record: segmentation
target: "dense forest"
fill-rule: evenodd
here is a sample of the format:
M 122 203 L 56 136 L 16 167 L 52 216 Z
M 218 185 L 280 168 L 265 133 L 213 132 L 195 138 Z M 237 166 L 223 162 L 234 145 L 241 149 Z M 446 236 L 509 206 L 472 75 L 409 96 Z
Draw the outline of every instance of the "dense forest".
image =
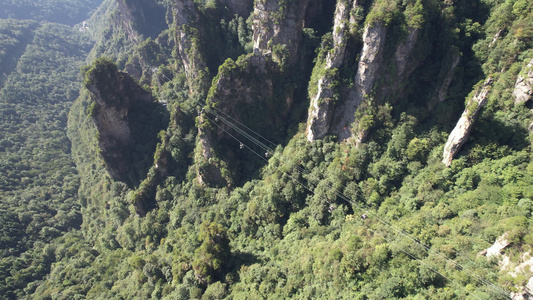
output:
M 54 239 L 75 228 L 79 228 L 82 221 L 77 195 L 79 181 L 71 155 L 70 142 L 66 135 L 67 118 L 71 103 L 75 100 L 81 87 L 79 70 L 92 46 L 91 42 L 75 29 L 56 23 L 39 23 L 35 20 L 1 20 L 0 60 L 3 75 L 0 93 L 0 162 L 0 197 L 1 241 L 0 294 L 8 298 L 15 298 L 13 292 L 27 287 L 29 283 L 42 278 L 48 273 L 53 262 L 45 250 Z
M 0 2 L 0 274 L 0 299 L 475 299 L 529 299 L 533 294 L 533 2 L 525 0 L 255 0 L 84 0 L 54 1 L 28 0 Z
M 61 24 L 74 25 L 90 17 L 92 11 L 96 9 L 102 2 L 102 0 L 70 0 L 66 1 L 58 0 L 3 0 L 1 5 L 0 18 L 5 19 L 32 20 L 39 21 L 52 22 Z

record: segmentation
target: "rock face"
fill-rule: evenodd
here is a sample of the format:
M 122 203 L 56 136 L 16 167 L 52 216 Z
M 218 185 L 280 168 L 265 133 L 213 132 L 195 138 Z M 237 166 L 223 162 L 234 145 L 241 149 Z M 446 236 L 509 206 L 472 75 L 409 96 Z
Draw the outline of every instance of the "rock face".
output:
M 242 124 L 271 141 L 276 141 L 283 128 L 292 104 L 292 95 L 290 90 L 284 94 L 279 93 L 283 90 L 275 89 L 282 84 L 278 64 L 269 56 L 258 52 L 241 58 L 235 62 L 229 59 L 220 67 L 219 73 L 213 82 L 207 101 L 207 106 L 200 117 L 199 138 L 196 161 L 199 162 L 198 182 L 211 186 L 230 185 L 239 180 L 240 169 L 245 167 L 249 158 L 242 156 L 250 154 L 249 150 L 244 152 L 239 148 L 239 144 L 233 137 L 249 144 L 255 144 L 228 124 Z M 220 145 L 225 144 L 224 150 L 216 149 L 212 145 Z M 259 147 L 253 151 L 260 151 L 261 155 L 265 152 L 264 147 Z
M 533 92 L 533 58 L 522 70 L 517 78 L 517 79 L 513 93 L 515 100 L 515 104 L 526 102 L 532 98 Z
M 456 155 L 467 140 L 473 127 L 475 121 L 480 110 L 486 103 L 489 92 L 492 85 L 492 77 L 485 80 L 483 85 L 476 93 L 473 98 L 469 100 L 463 113 L 449 137 L 444 149 L 443 158 L 442 162 L 447 166 L 450 166 L 453 158 Z
M 222 168 L 214 152 L 213 147 L 211 142 L 213 139 L 210 131 L 202 128 L 206 123 L 206 119 L 202 114 L 199 118 L 199 127 L 198 134 L 199 144 L 197 145 L 200 149 L 200 157 L 195 159 L 198 163 L 197 176 L 198 183 L 202 186 L 223 186 L 229 184 L 229 179 L 223 177 L 221 170 Z
M 100 150 L 108 171 L 112 178 L 116 180 L 125 180 L 130 168 L 130 154 L 135 143 L 134 138 L 131 134 L 129 115 L 132 108 L 136 105 L 148 104 L 154 101 L 150 93 L 142 89 L 129 75 L 118 70 L 116 66 L 112 62 L 104 60 L 98 60 L 95 67 L 86 73 L 86 87 L 89 92 L 94 103 L 92 108 L 91 115 L 99 133 L 98 140 Z
M 358 6 L 357 1 L 339 1 L 337 5 L 333 37 L 333 46 L 327 55 L 324 74 L 318 81 L 316 95 L 312 95 L 307 126 L 307 137 L 309 141 L 322 138 L 327 134 L 336 134 L 341 141 L 355 137 L 351 126 L 358 121 L 355 117 L 355 113 L 365 99 L 373 98 L 374 103 L 394 102 L 402 95 L 412 73 L 424 60 L 427 50 L 417 48 L 420 32 L 418 28 L 411 27 L 407 29 L 407 36 L 395 46 L 394 50 L 389 56 L 385 57 L 387 38 L 387 26 L 380 22 L 373 23 L 366 26 L 362 38 L 362 46 L 353 85 L 349 90 L 340 92 L 341 103 L 333 103 L 332 98 L 334 92 L 332 87 L 336 74 L 333 70 L 337 70 L 342 64 L 349 63 L 345 61 L 346 49 L 350 27 L 357 25 L 350 14 Z M 368 132 L 363 129 L 356 133 L 356 143 L 361 142 Z M 394 66 L 394 72 L 389 71 L 386 66 Z M 382 84 L 376 85 L 379 79 Z
M 136 43 L 139 42 L 139 33 L 134 30 L 133 25 L 132 27 L 134 16 L 133 18 L 132 12 L 126 5 L 122 0 L 117 1 L 117 2 L 121 17 L 122 21 L 120 24 L 121 24 L 127 33 L 129 38 Z
M 176 40 L 178 53 L 185 70 L 189 84 L 190 89 L 192 93 L 200 93 L 208 88 L 208 79 L 204 71 L 207 67 L 203 55 L 200 51 L 199 41 L 201 33 L 199 29 L 199 24 L 200 14 L 193 0 L 179 0 L 173 2 L 171 8 L 173 19 L 173 23 L 176 30 Z
M 198 164 L 197 180 L 201 185 L 216 186 L 231 185 L 238 180 L 242 169 L 254 159 L 247 157 L 240 157 L 239 145 L 228 134 L 238 136 L 233 128 L 224 123 L 224 116 L 232 116 L 231 122 L 238 122 L 261 134 L 270 140 L 276 140 L 278 135 L 283 131 L 293 100 L 293 90 L 285 87 L 285 82 L 280 82 L 282 73 L 288 68 L 294 67 L 299 60 L 298 52 L 307 11 L 309 0 L 292 1 L 263 0 L 255 1 L 253 15 L 253 31 L 254 53 L 236 61 L 228 60 L 219 68 L 219 73 L 214 80 L 206 101 L 208 105 L 200 117 L 199 136 L 195 160 Z M 178 29 L 179 51 L 188 74 L 189 82 L 195 81 L 199 70 L 205 69 L 201 56 L 193 55 L 195 46 L 191 43 L 190 32 Z M 195 22 L 190 16 L 194 16 L 194 12 L 185 17 L 176 12 L 175 23 L 184 28 Z M 192 1 L 184 0 L 176 7 L 176 11 L 192 11 Z M 213 148 L 213 145 L 230 144 L 224 151 Z M 241 3 L 235 0 L 229 7 L 237 12 L 235 3 Z M 263 154 L 264 150 L 261 146 L 259 151 Z M 265 128 L 276 129 L 266 131 Z M 245 0 L 240 2 L 248 4 Z
M 497 259 L 500 270 L 516 278 L 519 274 L 529 279 L 528 283 L 524 286 L 516 286 L 516 291 L 510 294 L 510 298 L 514 300 L 525 300 L 530 299 L 533 291 L 533 277 L 530 276 L 533 272 L 533 258 L 529 252 L 524 253 L 520 255 L 519 264 L 512 263 L 510 257 L 503 252 L 503 250 L 512 244 L 508 240 L 509 232 L 506 232 L 496 240 L 492 246 L 479 253 L 479 255 L 487 256 L 487 259 L 495 258 Z
M 430 100 L 427 107 L 428 111 L 432 111 L 439 102 L 443 102 L 446 98 L 450 84 L 451 84 L 455 70 L 459 64 L 461 59 L 461 54 L 459 50 L 456 46 L 451 46 L 443 60 L 441 66 L 438 76 L 438 80 Z
M 290 64 L 294 64 L 298 59 L 298 50 L 302 35 L 302 31 L 304 24 L 305 16 L 309 0 L 289 1 L 267 0 L 255 1 L 253 16 L 253 32 L 254 49 L 264 52 L 272 51 L 274 59 L 279 61 L 286 60 Z
M 394 62 L 396 66 L 396 77 L 400 78 L 408 76 L 417 66 L 417 64 L 413 64 L 412 61 L 420 61 L 415 54 L 414 48 L 417 43 L 419 34 L 419 28 L 408 28 L 408 35 L 403 41 L 399 43 L 394 54 Z
M 311 103 L 309 111 L 306 132 L 308 142 L 323 138 L 328 134 L 333 113 L 334 103 L 332 103 L 335 91 L 333 85 L 335 75 L 333 71 L 340 67 L 344 61 L 347 44 L 347 38 L 350 24 L 346 22 L 350 17 L 350 10 L 352 7 L 348 6 L 350 1 L 345 2 L 339 1 L 336 7 L 334 20 L 333 43 L 333 47 L 327 54 L 324 68 L 325 70 L 323 76 L 318 80 L 317 95 L 311 95 Z M 353 1 L 353 6 L 358 1 Z
M 353 133 L 349 130 L 351 126 L 355 121 L 355 112 L 366 96 L 370 96 L 375 83 L 378 77 L 379 70 L 383 62 L 383 55 L 386 38 L 386 26 L 381 23 L 375 23 L 366 27 L 363 36 L 363 46 L 360 57 L 354 82 L 354 86 L 349 92 L 344 102 L 336 108 L 334 114 L 333 127 L 330 132 L 338 135 L 339 139 L 344 140 L 352 137 Z
M 481 255 L 485 256 L 490 259 L 491 257 L 495 257 L 499 255 L 501 255 L 502 250 L 504 249 L 510 245 L 510 243 L 507 239 L 509 233 L 505 233 L 505 234 L 498 238 L 497 239 L 493 245 L 487 249 L 486 249 L 479 253 L 479 255 Z

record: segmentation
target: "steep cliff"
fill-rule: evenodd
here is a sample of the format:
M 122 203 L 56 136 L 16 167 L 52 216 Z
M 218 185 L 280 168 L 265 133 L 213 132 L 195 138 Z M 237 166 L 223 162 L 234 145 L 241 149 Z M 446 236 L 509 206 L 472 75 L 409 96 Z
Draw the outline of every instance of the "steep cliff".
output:
M 365 9 L 359 1 L 338 1 L 335 14 L 331 49 L 327 49 L 327 55 L 323 62 L 319 61 L 315 67 L 315 72 L 320 73 L 318 81 L 309 83 L 317 92 L 310 96 L 311 100 L 307 125 L 307 137 L 309 141 L 322 138 L 327 134 L 336 134 L 340 140 L 345 140 L 356 136 L 356 143 L 362 141 L 368 133 L 368 129 L 357 120 L 355 115 L 362 103 L 367 100 L 369 107 L 388 103 L 393 103 L 403 96 L 406 87 L 415 85 L 408 79 L 418 67 L 422 65 L 427 56 L 432 50 L 427 40 L 420 42 L 420 37 L 424 32 L 426 24 L 424 20 L 404 24 L 392 22 L 386 18 L 377 18 L 373 16 L 383 8 L 377 7 L 372 8 L 368 14 L 363 33 L 357 34 L 358 29 L 363 28 L 362 15 Z M 351 61 L 347 61 L 346 53 L 348 44 L 361 46 L 354 50 L 359 52 L 354 78 L 341 78 L 350 72 L 339 73 L 341 67 L 345 70 L 350 68 Z M 335 88 L 332 83 L 342 81 L 354 83 L 349 87 L 341 87 Z M 397 31 L 403 31 L 400 35 Z
M 363 44 L 354 81 L 354 86 L 349 90 L 343 103 L 336 108 L 331 133 L 337 134 L 340 140 L 348 139 L 353 136 L 351 128 L 355 121 L 355 113 L 360 104 L 367 98 L 372 95 L 372 90 L 377 79 L 378 79 L 379 71 L 382 66 L 384 48 L 385 46 L 387 29 L 384 23 L 374 23 L 366 27 L 362 38 Z M 363 129 L 358 134 L 357 140 L 362 140 L 366 134 Z
M 316 84 L 317 88 L 316 93 L 310 95 L 311 101 L 308 116 L 306 132 L 307 140 L 311 141 L 322 138 L 328 134 L 334 107 L 336 89 L 338 88 L 334 83 L 338 78 L 338 70 L 344 62 L 347 45 L 350 34 L 351 27 L 356 25 L 354 19 L 350 17 L 350 11 L 357 7 L 357 1 L 338 1 L 334 17 L 334 29 L 332 35 L 332 45 L 330 50 L 324 49 L 327 54 L 325 58 L 319 56 L 318 60 L 325 60 L 318 63 L 314 72 L 320 72 L 317 83 L 310 84 Z
M 101 153 L 109 173 L 115 180 L 127 180 L 131 171 L 132 157 L 137 137 L 132 136 L 131 110 L 149 106 L 154 100 L 150 93 L 142 89 L 129 75 L 118 70 L 115 64 L 105 59 L 96 60 L 95 65 L 85 73 L 85 86 L 91 94 L 91 99 L 95 102 L 88 108 L 98 131 L 98 141 Z
M 171 9 L 173 18 L 173 25 L 176 30 L 176 41 L 178 53 L 187 76 L 191 92 L 198 93 L 208 88 L 208 80 L 205 76 L 206 63 L 200 48 L 200 35 L 201 31 L 198 29 L 199 23 L 200 13 L 193 0 L 180 0 L 172 3 Z
M 309 0 L 287 1 L 265 0 L 255 1 L 253 16 L 253 36 L 254 48 L 264 52 L 269 51 L 273 53 L 272 58 L 282 65 L 289 64 L 294 64 L 298 59 L 298 51 L 300 42 L 302 38 L 302 32 Z
M 444 148 L 443 157 L 442 161 L 446 166 L 450 166 L 453 159 L 463 145 L 467 141 L 474 124 L 479 113 L 482 108 L 486 104 L 493 80 L 489 77 L 477 91 L 473 97 L 469 99 L 464 111 L 452 132 L 450 134 Z
M 533 111 L 533 58 L 521 71 L 517 78 L 513 92 L 513 96 L 515 100 L 515 105 L 523 103 L 527 107 Z M 533 131 L 533 120 L 528 127 L 528 131 Z
M 197 156 L 195 160 L 198 165 L 196 175 L 198 182 L 201 186 L 228 186 L 232 181 L 231 175 L 226 172 L 223 173 L 223 169 L 227 170 L 227 164 L 224 164 L 217 156 L 214 152 L 212 143 L 213 139 L 211 132 L 207 127 L 209 123 L 204 116 L 199 116 L 198 121 L 199 127 L 198 131 Z
M 303 29 L 306 17 L 310 19 L 313 12 L 306 13 L 310 1 L 267 1 L 255 1 L 252 19 L 254 53 L 242 56 L 235 62 L 230 59 L 220 66 L 218 74 L 214 79 L 206 102 L 213 107 L 206 108 L 205 114 L 200 120 L 202 125 L 198 132 L 199 141 L 196 160 L 200 165 L 197 173 L 198 181 L 206 185 L 235 184 L 255 171 L 251 171 L 260 165 L 260 161 L 247 154 L 243 155 L 241 149 L 227 137 L 226 132 L 235 133 L 233 129 L 222 123 L 223 116 L 217 116 L 216 114 L 228 115 L 244 125 L 261 134 L 269 140 L 280 141 L 286 129 L 288 116 L 294 101 L 294 86 L 289 86 L 286 76 L 294 76 L 299 72 L 303 72 L 302 67 L 298 62 L 302 59 L 299 54 Z M 217 124 L 213 124 L 214 119 L 219 120 Z M 276 130 L 266 130 L 269 126 Z M 184 59 L 184 64 L 188 63 L 188 59 Z M 265 150 L 256 150 L 262 154 Z
M 220 68 L 218 76 L 214 79 L 207 100 L 207 105 L 200 119 L 199 134 L 199 155 L 197 159 L 201 166 L 198 172 L 198 181 L 208 185 L 219 185 L 223 182 L 232 185 L 246 177 L 261 161 L 248 151 L 243 151 L 241 146 L 231 136 L 238 137 L 242 142 L 253 143 L 238 133 L 235 124 L 242 128 L 247 127 L 270 141 L 280 141 L 286 126 L 287 117 L 292 106 L 292 90 L 286 88 L 280 76 L 282 72 L 269 54 L 256 53 L 241 57 L 235 62 L 229 58 Z M 263 154 L 264 150 L 254 144 L 254 151 Z

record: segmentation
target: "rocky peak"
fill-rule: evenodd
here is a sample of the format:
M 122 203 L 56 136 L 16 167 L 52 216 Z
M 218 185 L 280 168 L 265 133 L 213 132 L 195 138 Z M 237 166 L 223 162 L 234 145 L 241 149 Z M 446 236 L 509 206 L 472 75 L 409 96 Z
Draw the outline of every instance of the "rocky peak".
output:
M 255 53 L 240 58 L 236 61 L 229 59 L 219 68 L 219 74 L 215 77 L 207 99 L 207 105 L 199 119 L 199 140 L 196 159 L 199 164 L 198 181 L 206 185 L 220 185 L 224 183 L 231 185 L 239 180 L 242 173 L 241 169 L 247 164 L 255 164 L 258 158 L 254 154 L 239 147 L 239 143 L 233 137 L 245 142 L 250 143 L 244 136 L 229 124 L 242 124 L 271 141 L 276 141 L 285 129 L 284 125 L 292 104 L 292 90 L 284 90 L 280 74 L 282 72 L 269 54 Z M 224 149 L 214 146 L 224 144 Z
M 275 59 L 281 61 L 287 58 L 289 64 L 295 63 L 298 59 L 298 49 L 302 36 L 302 31 L 303 27 L 309 0 L 288 1 L 266 0 L 255 1 L 253 16 L 253 32 L 254 50 L 265 52 L 272 52 Z
M 378 77 L 380 68 L 383 63 L 383 56 L 386 39 L 387 28 L 384 24 L 379 22 L 366 26 L 363 36 L 363 46 L 361 52 L 356 74 L 354 80 L 354 84 L 353 88 L 349 90 L 345 100 L 342 104 L 337 107 L 334 113 L 333 127 L 331 128 L 330 132 L 338 135 L 339 139 L 344 140 L 352 137 L 353 133 L 350 129 L 355 120 L 355 112 L 364 99 L 372 94 L 372 90 Z M 361 136 L 357 138 L 361 140 L 365 137 Z
M 482 107 L 486 104 L 491 87 L 493 82 L 492 78 L 488 77 L 472 98 L 468 102 L 464 111 L 461 117 L 452 131 L 444 148 L 443 158 L 442 162 L 447 166 L 450 166 L 453 158 L 468 139 L 476 119 Z
M 355 133 L 352 129 L 353 124 L 358 122 L 355 117 L 356 112 L 364 100 L 372 98 L 376 104 L 386 101 L 392 103 L 400 97 L 409 81 L 409 77 L 417 67 L 421 65 L 427 53 L 424 47 L 417 46 L 419 41 L 420 29 L 416 27 L 409 27 L 405 38 L 396 44 L 389 56 L 385 56 L 388 26 L 381 22 L 368 23 L 362 35 L 362 45 L 353 87 L 341 92 L 342 101 L 336 104 L 331 101 L 333 93 L 331 85 L 337 75 L 333 71 L 345 63 L 346 45 L 348 44 L 350 27 L 358 25 L 346 21 L 355 22 L 350 13 L 358 6 L 357 1 L 338 1 L 334 21 L 333 46 L 327 55 L 324 74 L 317 82 L 317 95 L 312 95 L 307 126 L 307 139 L 310 141 L 324 137 L 327 133 L 336 134 L 341 141 L 351 138 L 356 134 L 356 143 L 361 142 L 367 135 L 368 129 L 358 128 Z M 394 72 L 390 72 L 388 66 L 394 66 Z M 376 85 L 379 80 L 382 84 Z
M 318 79 L 317 88 L 317 93 L 314 95 L 310 95 L 311 99 L 311 103 L 309 111 L 306 132 L 308 142 L 322 138 L 328 134 L 331 122 L 334 107 L 333 98 L 335 93 L 333 83 L 337 74 L 335 72 L 344 62 L 349 28 L 350 24 L 346 22 L 350 17 L 350 11 L 351 7 L 349 2 L 339 1 L 337 3 L 334 19 L 334 30 L 332 36 L 333 45 L 331 50 L 327 52 L 323 75 Z M 354 6 L 357 1 L 353 1 Z
M 176 41 L 178 53 L 185 70 L 191 92 L 201 92 L 208 87 L 208 79 L 204 73 L 207 66 L 200 50 L 199 40 L 201 32 L 199 25 L 200 14 L 194 0 L 179 0 L 172 3 L 173 26 L 176 28 Z
M 126 73 L 119 71 L 116 65 L 111 61 L 104 59 L 97 60 L 92 68 L 86 72 L 85 86 L 90 93 L 93 103 L 88 109 L 98 131 L 98 144 L 107 169 L 112 178 L 119 180 L 125 180 L 130 168 L 130 155 L 132 148 L 135 144 L 135 140 L 131 133 L 129 116 L 130 112 L 134 106 L 152 103 L 153 99 L 150 93 L 144 90 L 135 82 L 133 78 Z

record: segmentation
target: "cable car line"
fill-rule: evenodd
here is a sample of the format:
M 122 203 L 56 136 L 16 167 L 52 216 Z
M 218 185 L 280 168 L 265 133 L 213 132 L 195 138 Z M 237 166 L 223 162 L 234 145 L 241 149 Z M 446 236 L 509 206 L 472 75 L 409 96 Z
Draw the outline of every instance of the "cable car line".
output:
M 221 126 L 219 124 L 215 123 L 213 123 L 221 129 L 231 137 L 236 140 L 242 145 L 248 149 L 253 153 L 255 154 L 267 162 L 268 162 L 268 159 L 265 158 L 256 152 L 251 148 L 245 144 L 243 143 L 237 138 Z M 204 116 L 209 120 L 212 121 L 208 116 Z
M 382 224 L 389 227 L 402 236 L 407 238 L 416 244 L 422 246 L 429 256 L 432 248 L 422 243 L 408 233 L 383 219 L 377 214 L 371 211 L 369 213 L 367 208 L 361 207 L 361 205 L 340 192 L 325 181 L 322 181 L 324 185 L 333 189 L 336 196 L 356 207 L 362 212 L 366 212 L 373 215 L 373 218 L 377 220 Z M 469 269 L 464 267 L 459 263 L 446 257 L 438 251 L 433 251 L 435 255 L 439 256 L 464 271 L 484 285 L 508 297 L 507 293 L 499 287 Z M 269 151 L 273 151 L 265 145 L 249 135 L 246 135 L 253 143 L 265 150 Z M 227 125 L 241 132 L 243 131 L 223 117 L 222 121 Z M 297 167 L 303 175 L 303 170 L 301 167 Z M 314 194 L 314 193 L 311 189 L 307 188 L 309 190 Z M 260 156 L 258 153 L 254 152 L 256 155 Z M 318 187 L 318 183 L 314 182 Z M 284 170 L 283 173 L 287 174 Z
M 367 229 L 371 231 L 376 235 L 380 236 L 385 240 L 391 245 L 397 248 L 402 252 L 414 259 L 420 262 L 420 263 L 449 281 L 456 285 L 467 293 L 470 294 L 476 298 L 482 300 L 478 296 L 469 292 L 466 288 L 462 286 L 452 279 L 446 276 L 428 264 L 423 261 L 415 255 L 404 249 L 392 241 L 388 239 L 383 235 L 378 233 L 372 229 L 368 226 L 363 224 Z M 316 195 L 316 194 L 313 190 L 302 183 L 286 172 L 282 170 L 281 171 L 285 174 L 296 181 L 306 189 L 312 193 Z M 220 126 L 221 125 L 215 124 L 220 128 L 229 135 L 236 140 L 240 142 L 236 137 Z M 246 147 L 263 160 L 268 161 L 267 159 L 262 156 L 258 153 L 252 150 L 250 147 L 246 146 Z M 351 204 L 353 205 L 352 201 L 346 200 Z
M 429 256 L 432 248 L 422 243 L 408 233 L 383 219 L 377 214 L 372 211 L 368 212 L 368 208 L 363 207 L 359 204 L 340 192 L 332 186 L 326 181 L 321 181 L 325 185 L 330 188 L 333 189 L 336 196 L 356 207 L 363 212 L 367 212 L 373 215 L 373 218 L 377 220 L 384 225 L 390 227 L 399 234 L 407 238 L 416 244 L 422 246 Z M 467 268 L 463 266 L 458 262 L 448 258 L 437 250 L 433 250 L 433 253 L 451 263 L 485 285 L 508 297 L 508 293 L 493 283 Z M 262 143 L 250 137 L 247 138 L 268 152 L 273 150 Z M 222 120 L 229 126 L 233 128 L 238 128 L 238 127 L 225 119 Z M 310 179 L 317 187 L 320 182 L 319 181 Z M 299 171 L 303 176 L 304 169 L 298 166 Z M 364 200 L 360 195 L 356 195 Z M 469 260 L 475 264 L 476 263 L 467 258 Z M 240 127 L 238 132 L 241 132 Z
M 252 135 L 251 133 L 262 139 L 275 146 L 275 144 L 248 127 L 228 115 L 213 105 L 209 106 L 203 101 L 199 100 L 198 103 L 203 105 L 206 109 L 204 113 L 206 118 L 229 135 L 243 146 L 268 163 L 267 157 L 269 153 L 273 153 L 275 151 Z M 382 219 L 378 214 L 373 212 L 367 208 L 348 197 L 329 184 L 326 180 L 314 180 L 308 177 L 306 181 L 311 181 L 316 187 L 321 183 L 333 189 L 336 196 L 354 206 L 366 214 L 371 214 L 373 219 L 375 219 L 381 224 L 391 228 L 396 232 L 406 238 L 419 245 L 430 255 L 432 248 L 424 244 L 403 230 Z M 454 264 L 459 270 L 467 272 L 471 276 L 487 287 L 509 298 L 509 294 L 505 290 L 465 267 L 455 261 L 448 258 L 437 250 L 433 250 L 434 254 Z M 225 129 L 219 124 L 208 117 L 206 113 L 210 113 L 231 128 L 249 140 L 264 151 L 266 155 L 264 156 L 258 153 Z M 419 258 L 398 246 L 395 246 L 414 259 L 419 261 L 423 264 L 451 282 L 461 287 L 463 290 L 468 291 L 451 279 L 445 276 L 427 264 L 422 262 Z M 316 195 L 314 191 L 292 176 L 278 167 L 276 168 L 301 185 L 312 193 Z M 305 169 L 298 164 L 295 167 L 298 173 L 305 176 Z M 245 128 L 244 130 L 227 119 L 231 118 L 232 120 Z M 453 250 L 451 250 L 470 261 L 476 264 L 467 257 Z M 355 195 L 365 202 L 366 199 L 359 194 Z M 389 241 L 386 237 L 381 235 L 385 240 Z M 479 299 L 477 296 L 470 293 L 470 294 Z M 220 115 L 225 114 L 228 118 Z M 170 80 L 167 75 L 162 74 L 166 77 Z M 172 87 L 173 92 L 177 92 Z M 341 185 L 346 189 L 346 185 Z M 246 130 L 251 131 L 249 134 Z M 370 231 L 375 231 L 369 228 Z

